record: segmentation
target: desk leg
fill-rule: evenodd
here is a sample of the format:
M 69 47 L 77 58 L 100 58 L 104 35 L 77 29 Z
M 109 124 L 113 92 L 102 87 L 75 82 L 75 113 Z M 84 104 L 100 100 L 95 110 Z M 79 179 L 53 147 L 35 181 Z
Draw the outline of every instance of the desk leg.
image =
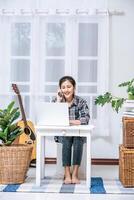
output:
M 37 144 L 36 151 L 36 186 L 40 186 L 41 184 L 41 155 L 42 157 L 41 152 L 41 146 L 42 148 L 41 143 L 41 138 L 40 134 L 37 133 L 37 135 L 36 139 L 37 143 L 35 144 Z
M 91 135 L 87 136 L 87 153 L 86 151 L 87 155 L 87 159 L 86 174 L 86 184 L 89 189 L 91 186 L 91 136 L 89 136 Z
M 45 176 L 45 159 L 44 161 L 45 157 L 45 136 L 42 136 L 41 143 L 41 167 L 40 165 L 41 169 L 41 178 L 43 179 Z

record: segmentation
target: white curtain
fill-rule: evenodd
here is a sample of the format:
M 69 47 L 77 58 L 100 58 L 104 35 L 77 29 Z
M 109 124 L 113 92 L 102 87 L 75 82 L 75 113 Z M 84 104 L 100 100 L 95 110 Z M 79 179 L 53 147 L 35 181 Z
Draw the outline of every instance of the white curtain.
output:
M 23 98 L 23 102 L 27 117 L 34 121 L 35 117 L 34 107 L 36 99 L 40 99 L 46 101 L 51 101 L 52 97 L 56 94 L 59 78 L 65 75 L 71 75 L 76 79 L 77 85 L 77 94 L 81 96 L 87 100 L 90 109 L 91 123 L 94 123 L 96 127 L 94 134 L 101 136 L 107 136 L 109 133 L 108 113 L 106 112 L 106 108 L 101 109 L 94 105 L 94 100 L 97 95 L 107 91 L 108 87 L 108 45 L 109 37 L 108 39 L 109 30 L 108 15 L 98 16 L 54 16 L 46 15 L 48 16 L 27 16 L 4 16 L 0 16 L 0 25 L 1 29 L 0 36 L 0 40 L 1 44 L 0 49 L 1 56 L 0 63 L 0 69 L 1 73 L 0 78 L 0 95 L 1 104 L 5 105 L 8 100 L 7 95 L 11 99 L 15 99 L 17 104 L 18 104 L 17 98 L 11 88 L 12 81 L 18 85 Z

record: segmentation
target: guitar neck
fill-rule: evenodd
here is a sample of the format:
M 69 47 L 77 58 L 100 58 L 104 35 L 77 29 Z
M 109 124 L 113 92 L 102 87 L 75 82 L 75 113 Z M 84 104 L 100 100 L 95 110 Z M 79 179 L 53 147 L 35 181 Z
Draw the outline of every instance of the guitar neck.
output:
M 22 100 L 20 94 L 18 94 L 18 96 L 20 107 L 21 112 L 23 121 L 24 121 L 24 125 L 27 126 L 27 124 L 25 112 L 23 107 Z

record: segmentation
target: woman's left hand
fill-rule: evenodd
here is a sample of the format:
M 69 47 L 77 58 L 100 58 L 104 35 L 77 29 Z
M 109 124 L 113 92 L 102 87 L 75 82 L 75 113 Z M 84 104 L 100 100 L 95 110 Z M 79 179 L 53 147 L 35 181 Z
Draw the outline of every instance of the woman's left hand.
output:
M 80 120 L 70 120 L 69 123 L 70 121 L 70 125 L 80 125 L 81 124 Z

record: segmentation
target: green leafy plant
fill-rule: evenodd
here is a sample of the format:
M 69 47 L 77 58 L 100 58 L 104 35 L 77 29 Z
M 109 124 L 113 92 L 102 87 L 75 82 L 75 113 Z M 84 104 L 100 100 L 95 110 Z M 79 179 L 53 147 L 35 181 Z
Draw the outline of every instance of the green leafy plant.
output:
M 128 99 L 133 100 L 134 100 L 134 79 L 133 79 L 130 81 L 124 82 L 118 85 L 120 87 L 127 87 Z
M 20 114 L 19 109 L 18 107 L 14 108 L 14 106 L 15 102 L 13 101 L 7 106 L 8 107 L 4 109 L 0 109 L 0 139 L 2 142 L 1 146 L 2 145 L 11 145 L 14 140 L 20 135 L 21 135 L 22 131 L 22 129 L 18 126 L 17 125 L 16 119 L 18 118 Z
M 110 92 L 107 92 L 103 95 L 98 95 L 100 96 L 96 97 L 95 102 L 96 105 L 100 105 L 103 106 L 107 103 L 111 104 L 111 105 L 113 109 L 114 110 L 118 113 L 120 108 L 121 108 L 123 104 L 126 100 L 126 98 L 117 97 L 113 96 Z M 127 87 L 128 99 L 130 100 L 134 100 L 134 79 L 131 80 L 126 82 L 124 82 L 118 85 L 118 87 Z

